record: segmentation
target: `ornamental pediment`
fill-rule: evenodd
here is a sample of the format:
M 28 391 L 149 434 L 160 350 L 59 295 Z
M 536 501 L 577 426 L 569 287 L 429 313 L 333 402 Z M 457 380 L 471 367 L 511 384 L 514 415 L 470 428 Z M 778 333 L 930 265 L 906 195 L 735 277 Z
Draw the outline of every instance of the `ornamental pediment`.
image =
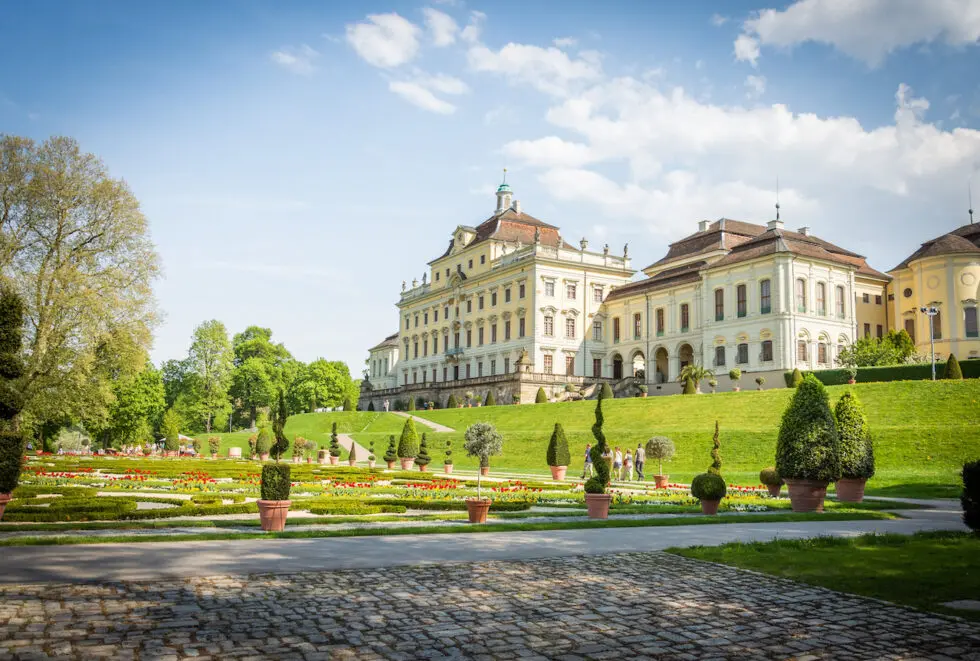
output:
M 557 307 L 550 305 L 540 308 L 540 311 L 546 314 L 550 314 L 555 315 L 558 311 Z

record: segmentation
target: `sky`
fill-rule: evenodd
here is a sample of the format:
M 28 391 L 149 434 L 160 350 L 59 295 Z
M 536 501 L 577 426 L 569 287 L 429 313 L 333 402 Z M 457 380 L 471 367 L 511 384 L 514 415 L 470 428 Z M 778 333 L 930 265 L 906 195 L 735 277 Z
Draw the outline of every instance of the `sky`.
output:
M 637 270 L 659 259 L 670 242 L 696 231 L 698 220 L 725 217 L 761 223 L 773 218 L 778 184 L 782 220 L 868 257 L 879 270 L 891 269 L 922 242 L 967 223 L 971 180 L 980 222 L 980 0 L 836 0 L 687 2 L 471 1 L 170 0 L 166 2 L 7 0 L 0 3 L 0 132 L 43 138 L 70 135 L 130 185 L 146 215 L 164 267 L 155 291 L 164 320 L 155 333 L 153 360 L 185 357 L 195 325 L 216 317 L 233 333 L 253 324 L 269 327 L 297 358 L 343 360 L 359 374 L 370 347 L 397 329 L 400 283 L 421 277 L 458 225 L 476 225 L 492 214 L 503 169 L 525 211 L 556 226 L 574 244 L 583 236 L 620 254 L 626 242 Z

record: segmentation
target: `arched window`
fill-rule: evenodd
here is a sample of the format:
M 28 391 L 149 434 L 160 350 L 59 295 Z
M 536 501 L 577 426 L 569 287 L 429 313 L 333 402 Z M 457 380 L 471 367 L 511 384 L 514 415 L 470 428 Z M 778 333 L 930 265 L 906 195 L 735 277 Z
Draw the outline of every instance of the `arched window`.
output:
M 817 314 L 824 316 L 827 314 L 826 301 L 826 284 L 822 282 L 816 284 L 816 302 Z
M 838 318 L 843 319 L 846 317 L 846 313 L 845 290 L 843 286 L 836 286 L 836 306 Z
M 715 349 L 715 357 L 714 366 L 724 366 L 726 363 L 726 354 L 724 346 L 717 346 Z
M 761 360 L 764 362 L 771 362 L 773 359 L 773 345 L 771 340 L 766 340 L 762 342 L 762 351 Z
M 828 354 L 827 350 L 828 346 L 825 342 L 818 342 L 818 364 L 828 364 Z
M 746 364 L 749 362 L 748 357 L 748 343 L 739 343 L 737 349 L 736 364 Z
M 714 291 L 715 309 L 715 321 L 724 321 L 724 290 L 720 288 Z
M 796 279 L 796 293 L 797 311 L 803 313 L 807 312 L 806 281 L 802 278 Z
M 808 343 L 804 340 L 799 340 L 797 344 L 797 358 L 798 362 L 808 362 Z

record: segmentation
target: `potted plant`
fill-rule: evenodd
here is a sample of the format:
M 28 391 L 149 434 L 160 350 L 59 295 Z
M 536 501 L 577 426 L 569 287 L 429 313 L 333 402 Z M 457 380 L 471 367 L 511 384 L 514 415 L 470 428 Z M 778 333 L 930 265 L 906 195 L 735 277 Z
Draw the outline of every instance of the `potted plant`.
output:
M 256 448 L 260 461 L 267 461 L 270 456 L 270 451 L 273 444 L 271 435 L 269 431 L 268 427 L 264 427 L 259 430 Z
M 284 394 L 280 389 L 277 411 L 273 424 L 275 443 L 271 446 L 270 451 L 275 460 L 275 464 L 268 464 L 262 467 L 260 490 L 260 498 L 257 502 L 262 530 L 279 532 L 283 530 L 291 502 L 289 498 L 291 483 L 290 465 L 279 463 L 280 458 L 288 448 L 289 443 L 283 432 L 287 416 Z
M 775 469 L 787 484 L 793 511 L 800 512 L 822 511 L 828 483 L 840 477 L 839 439 L 833 414 L 829 406 L 827 393 L 822 383 L 811 374 L 807 374 L 796 388 L 790 403 L 783 415 L 777 441 Z
M 561 424 L 556 421 L 547 449 L 546 458 L 551 471 L 553 480 L 558 481 L 563 481 L 565 477 L 567 469 L 571 459 L 567 440 Z
M 194 451 L 195 457 L 200 457 L 203 446 L 202 440 L 196 437 L 192 439 L 191 445 Z
M 444 464 L 444 474 L 452 474 L 453 470 L 452 450 L 451 448 L 452 444 L 451 440 L 446 440 L 446 446 Z
M 317 454 L 317 461 L 318 465 L 324 465 L 328 463 L 328 453 L 326 449 L 318 449 Z
M 740 380 L 742 376 L 742 371 L 738 368 L 734 368 L 729 371 L 729 377 L 733 384 L 733 389 L 736 393 L 740 391 Z
M 594 469 L 594 475 L 587 480 L 584 486 L 588 517 L 595 519 L 607 519 L 612 496 L 605 492 L 610 480 L 610 468 L 604 457 L 608 448 L 602 428 L 604 420 L 602 409 L 603 398 L 601 396 L 597 401 L 595 412 L 595 422 L 591 429 L 596 442 L 590 451 Z
M 464 435 L 464 449 L 468 456 L 478 458 L 481 466 L 489 464 L 489 457 L 499 455 L 502 450 L 502 437 L 493 425 L 489 423 L 479 422 L 468 427 Z M 470 498 L 465 499 L 470 523 L 485 523 L 491 502 L 489 498 L 482 498 L 482 470 L 478 475 L 478 494 L 476 499 Z
M 401 462 L 401 466 L 402 470 L 411 470 L 414 464 L 419 448 L 419 443 L 417 431 L 413 420 L 410 416 L 405 422 L 398 445 L 397 455 Z
M 210 454 L 212 459 L 217 459 L 220 448 L 221 440 L 220 436 L 209 436 L 208 441 L 209 448 Z
M 705 472 L 694 477 L 691 486 L 691 492 L 693 497 L 699 500 L 703 514 L 710 515 L 716 515 L 721 500 L 727 494 L 727 487 L 724 480 L 720 475 L 710 472 Z
M 758 387 L 758 390 L 762 391 L 763 387 L 766 382 L 766 378 L 764 376 L 760 376 L 755 379 L 755 381 Z
M 295 436 L 293 443 L 293 463 L 301 463 L 306 443 L 305 439 L 300 436 Z
M 449 409 L 456 408 L 459 406 L 457 400 L 454 393 L 451 393 L 447 401 L 446 408 Z
M 656 459 L 658 462 L 658 474 L 654 475 L 656 489 L 664 489 L 668 487 L 669 476 L 663 473 L 662 467 L 663 461 L 668 461 L 675 455 L 675 446 L 671 439 L 661 436 L 654 436 L 648 440 L 645 447 L 646 457 L 650 459 Z
M 472 407 L 473 402 L 475 397 L 474 393 L 471 391 L 467 391 L 465 395 L 467 402 L 467 407 Z
M 519 394 L 513 394 L 512 397 L 512 402 L 514 405 L 518 405 L 521 403 L 521 399 Z
M 25 449 L 24 435 L 14 424 L 22 409 L 23 401 L 13 382 L 22 376 L 23 370 L 20 355 L 22 344 L 22 330 L 24 323 L 24 306 L 20 296 L 5 287 L 0 294 L 0 520 L 19 481 Z
M 856 383 L 856 377 L 858 371 L 856 367 L 851 366 L 844 368 L 844 374 L 846 375 L 848 384 L 852 385 Z
M 715 394 L 718 383 L 717 379 L 711 378 L 713 379 L 709 379 L 708 384 L 711 389 L 711 393 Z
M 784 482 L 774 467 L 766 467 L 760 473 L 760 482 L 767 487 L 771 497 L 776 498 L 780 496 L 781 488 Z
M 376 457 L 374 451 L 374 441 L 371 439 L 369 447 L 368 464 L 371 469 L 375 468 L 376 462 Z
M 257 435 L 253 434 L 248 438 L 249 454 L 249 458 L 252 460 L 256 459 L 257 455 Z
M 357 456 L 356 443 L 352 440 L 348 458 L 348 464 L 352 467 L 356 466 L 357 460 Z
M 313 460 L 318 456 L 318 450 L 317 443 L 311 439 L 307 439 L 305 447 L 305 458 L 307 464 L 312 464 Z
M 339 442 L 339 436 L 337 430 L 337 423 L 333 421 L 332 426 L 331 437 L 329 447 L 329 457 L 330 465 L 336 465 L 339 463 L 339 459 L 341 455 L 341 448 Z
M 866 481 L 875 474 L 875 460 L 872 440 L 861 404 L 856 396 L 850 392 L 845 392 L 835 405 L 834 414 L 838 430 L 840 453 L 840 477 L 836 483 L 836 493 L 838 501 L 862 503 Z
M 684 366 L 679 375 L 678 380 L 684 384 L 684 394 L 701 394 L 701 381 L 708 379 L 714 379 L 714 372 L 698 364 L 692 363 Z
M 428 464 L 431 462 L 431 458 L 428 453 L 427 448 L 427 439 L 426 434 L 424 431 L 421 436 L 418 453 L 415 459 L 415 463 L 418 465 L 420 472 L 426 472 Z
M 387 464 L 387 468 L 390 470 L 394 469 L 394 465 L 398 458 L 395 439 L 394 435 L 389 435 L 389 444 L 383 457 L 383 458 Z
M 648 386 L 644 385 L 639 385 L 641 386 L 638 386 L 639 393 L 641 398 L 644 398 L 648 396 Z

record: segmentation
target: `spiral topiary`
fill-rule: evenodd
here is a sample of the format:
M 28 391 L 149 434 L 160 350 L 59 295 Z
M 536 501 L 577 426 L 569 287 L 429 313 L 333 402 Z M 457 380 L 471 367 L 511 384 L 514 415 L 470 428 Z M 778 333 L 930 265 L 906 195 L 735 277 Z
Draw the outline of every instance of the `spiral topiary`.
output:
M 337 430 L 337 423 L 333 421 L 332 425 L 331 438 L 329 448 L 329 454 L 333 457 L 341 457 L 341 448 L 339 442 L 339 438 Z
M 427 466 L 431 461 L 430 455 L 428 454 L 426 433 L 422 433 L 418 451 L 418 453 L 415 458 L 415 463 L 421 466 Z
M 594 494 L 603 494 L 610 481 L 610 468 L 603 455 L 607 452 L 606 439 L 602 429 L 604 421 L 602 406 L 603 397 L 599 397 L 595 411 L 595 422 L 592 427 L 592 433 L 596 441 L 590 452 L 595 474 L 584 484 L 584 492 Z
M 720 447 L 719 424 L 716 419 L 713 441 L 713 446 L 711 451 L 712 463 L 708 470 L 708 472 L 720 475 L 722 464 L 720 453 Z
M 394 462 L 398 460 L 395 437 L 394 435 L 389 435 L 389 443 L 385 453 L 383 457 L 384 461 L 389 462 Z

